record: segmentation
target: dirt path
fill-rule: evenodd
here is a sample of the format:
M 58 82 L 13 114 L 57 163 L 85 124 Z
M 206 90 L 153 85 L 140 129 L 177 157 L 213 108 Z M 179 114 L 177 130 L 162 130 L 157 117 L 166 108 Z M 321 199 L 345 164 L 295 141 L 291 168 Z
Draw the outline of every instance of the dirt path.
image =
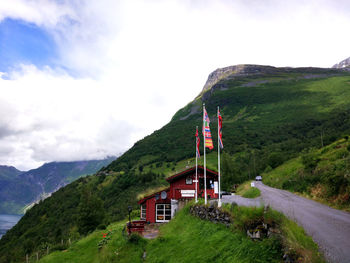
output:
M 159 234 L 159 230 L 160 224 L 146 224 L 144 230 L 144 232 L 142 234 L 144 238 L 148 239 L 152 239 L 157 238 Z
M 255 184 L 261 191 L 261 197 L 265 205 L 269 205 L 273 208 L 283 213 L 303 227 L 308 234 L 313 237 L 313 238 L 325 255 L 326 259 L 330 262 L 338 263 L 350 263 L 350 213 L 345 212 L 331 208 L 327 206 L 311 200 L 298 196 L 287 191 L 277 189 L 269 187 L 260 182 Z

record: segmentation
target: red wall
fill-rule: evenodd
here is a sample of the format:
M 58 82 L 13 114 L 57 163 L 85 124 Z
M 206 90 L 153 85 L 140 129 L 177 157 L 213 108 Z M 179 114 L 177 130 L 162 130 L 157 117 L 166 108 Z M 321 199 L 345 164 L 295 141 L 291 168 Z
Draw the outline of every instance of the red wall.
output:
M 179 179 L 172 182 L 171 181 L 170 188 L 170 193 L 171 199 L 176 199 L 185 198 L 181 196 L 181 190 L 195 190 L 195 185 L 194 181 L 196 177 L 195 172 L 194 173 L 186 175 Z M 218 198 L 218 194 L 214 194 L 214 189 L 207 189 L 207 195 L 210 195 L 211 198 Z M 214 181 L 218 181 L 217 176 L 212 175 L 207 173 L 207 179 L 211 179 Z M 191 178 L 192 176 L 193 183 L 190 185 L 186 184 L 186 178 L 190 176 Z M 198 171 L 198 181 L 200 178 L 204 178 L 204 175 L 202 171 Z M 199 186 L 199 181 L 198 184 L 198 196 L 202 191 L 204 194 L 204 187 L 202 190 Z M 186 197 L 191 199 L 193 197 Z
M 195 171 L 191 171 L 191 172 L 179 178 L 175 178 L 175 180 L 170 183 L 170 189 L 166 191 L 167 193 L 167 198 L 163 200 L 160 198 L 159 200 L 155 200 L 155 193 L 143 202 L 146 204 L 146 222 L 156 223 L 156 204 L 163 204 L 165 203 L 170 204 L 172 199 L 178 200 L 184 198 L 188 199 L 192 199 L 194 197 L 181 197 L 181 190 L 195 190 L 195 184 L 194 180 L 196 179 Z M 207 194 L 212 198 L 218 198 L 218 194 L 214 194 L 214 189 L 207 189 Z M 214 181 L 218 181 L 218 176 L 207 172 L 207 179 L 210 179 Z M 199 181 L 198 183 L 198 193 L 199 197 L 205 197 L 204 196 L 204 189 L 199 189 Z M 186 179 L 188 176 L 192 176 L 192 184 L 186 184 Z M 204 178 L 203 171 L 199 170 L 198 173 L 198 178 Z M 200 195 L 203 191 L 203 195 L 201 196 Z
M 162 199 L 156 200 L 154 196 L 146 200 L 146 221 L 151 223 L 155 223 L 156 221 L 156 204 L 169 204 L 171 203 L 171 199 L 169 196 L 169 190 L 165 192 L 167 192 L 167 197 L 166 199 Z

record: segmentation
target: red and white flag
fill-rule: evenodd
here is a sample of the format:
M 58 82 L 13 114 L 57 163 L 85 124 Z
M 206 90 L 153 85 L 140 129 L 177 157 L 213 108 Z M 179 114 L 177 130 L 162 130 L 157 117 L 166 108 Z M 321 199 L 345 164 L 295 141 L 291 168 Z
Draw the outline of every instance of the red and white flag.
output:
M 222 117 L 220 113 L 219 108 L 218 109 L 218 125 L 219 141 L 219 145 L 221 149 L 223 149 L 222 134 Z
M 200 158 L 200 153 L 199 148 L 200 144 L 200 140 L 198 132 L 198 128 L 196 128 L 196 135 L 195 133 L 196 139 L 196 153 L 198 158 Z

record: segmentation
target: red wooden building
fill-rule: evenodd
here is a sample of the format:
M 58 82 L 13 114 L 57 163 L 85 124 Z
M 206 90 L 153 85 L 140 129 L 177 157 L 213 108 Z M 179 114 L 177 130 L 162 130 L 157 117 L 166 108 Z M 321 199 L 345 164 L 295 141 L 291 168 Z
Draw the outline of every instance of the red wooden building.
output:
M 141 213 L 141 219 L 151 223 L 160 222 L 168 222 L 175 214 L 179 207 L 179 202 L 195 198 L 195 193 L 196 185 L 197 183 L 198 197 L 204 197 L 204 166 L 198 166 L 198 182 L 196 182 L 196 167 L 193 167 L 165 179 L 170 183 L 170 187 L 161 191 L 145 197 L 139 201 Z M 208 198 L 218 198 L 218 174 L 217 172 L 206 169 L 207 187 L 207 192 Z

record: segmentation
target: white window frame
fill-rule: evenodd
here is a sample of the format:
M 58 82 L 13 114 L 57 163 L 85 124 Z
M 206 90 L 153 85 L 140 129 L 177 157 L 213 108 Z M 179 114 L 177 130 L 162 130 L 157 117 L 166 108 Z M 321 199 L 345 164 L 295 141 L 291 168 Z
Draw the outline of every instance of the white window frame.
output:
M 146 208 L 146 204 L 142 204 L 140 208 L 140 219 L 142 220 L 146 220 L 146 213 L 147 209 Z M 144 213 L 144 218 L 143 216 Z
M 189 177 L 186 177 L 185 181 L 186 185 L 192 185 L 193 184 L 193 180 L 191 176 L 187 176 Z M 189 182 L 190 179 L 190 184 Z
M 169 222 L 171 218 L 171 208 L 171 204 L 167 203 L 163 204 L 156 204 L 156 208 L 155 206 L 156 212 L 156 222 Z M 170 211 L 170 219 L 168 220 L 165 219 L 165 213 L 166 215 L 165 210 L 166 212 L 165 206 L 168 205 L 170 206 L 170 208 L 167 209 Z M 158 206 L 164 206 L 164 208 L 162 214 L 158 214 Z M 163 219 L 158 219 L 158 216 L 163 216 Z

